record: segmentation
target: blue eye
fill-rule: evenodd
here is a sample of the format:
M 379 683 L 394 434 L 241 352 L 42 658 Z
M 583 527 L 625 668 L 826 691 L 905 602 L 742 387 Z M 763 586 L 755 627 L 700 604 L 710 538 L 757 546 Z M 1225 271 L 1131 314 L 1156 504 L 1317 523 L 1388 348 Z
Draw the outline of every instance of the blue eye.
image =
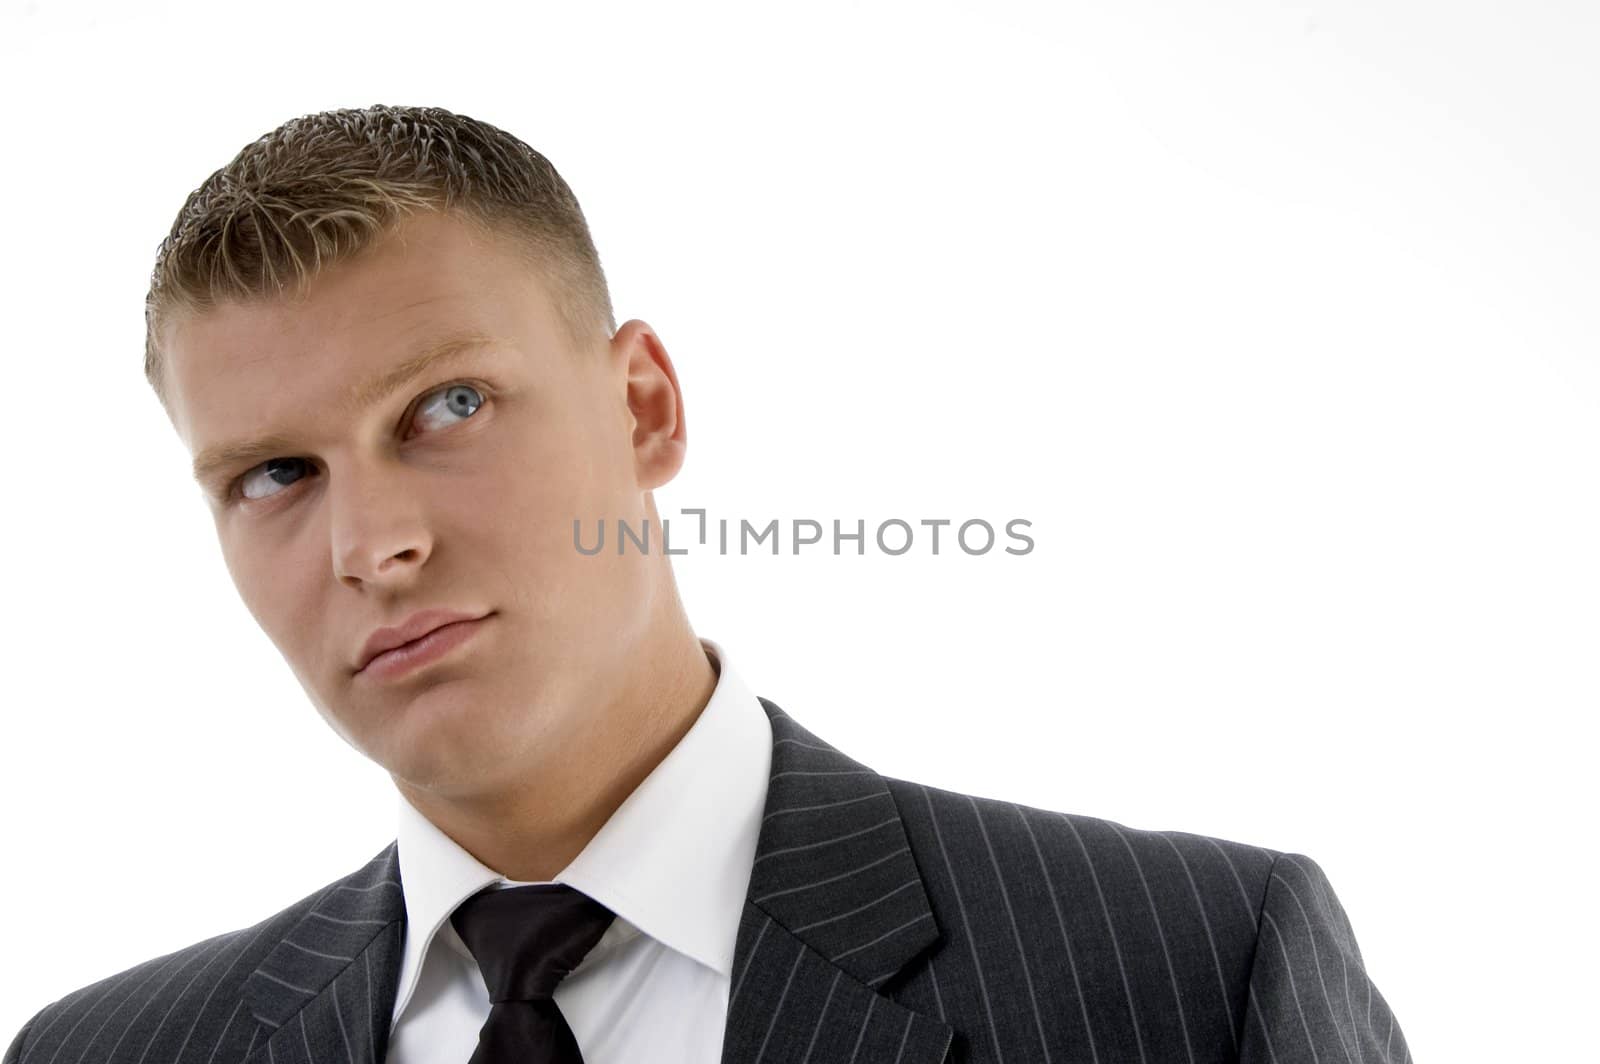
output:
M 241 496 L 246 499 L 253 501 L 257 499 L 271 496 L 253 496 L 248 493 L 246 486 L 250 481 L 250 477 L 258 470 L 262 470 L 272 476 L 277 483 L 283 484 L 282 480 L 277 480 L 277 474 L 281 473 L 286 466 L 291 469 L 307 464 L 304 459 L 296 458 L 273 458 L 242 475 L 238 483 Z
M 454 383 L 427 393 L 417 409 L 418 415 L 424 418 L 440 416 L 440 411 L 449 416 L 470 417 L 482 405 L 483 393 L 477 386 L 463 383 Z M 248 489 L 252 478 L 258 471 L 268 478 L 270 483 L 285 487 L 292 487 L 295 478 L 285 482 L 281 475 L 294 472 L 311 464 L 301 457 L 272 458 L 245 472 L 235 482 L 240 496 L 247 501 L 259 501 L 281 493 L 269 491 L 261 495 L 250 495 Z M 434 400 L 435 396 L 441 397 L 442 401 Z
M 444 403 L 424 403 L 419 408 L 419 412 L 426 411 L 440 406 L 452 413 L 460 415 L 463 419 L 476 412 L 481 403 L 481 395 L 476 388 L 470 385 L 457 383 L 428 394 L 444 397 Z M 479 396 L 475 402 L 471 396 Z

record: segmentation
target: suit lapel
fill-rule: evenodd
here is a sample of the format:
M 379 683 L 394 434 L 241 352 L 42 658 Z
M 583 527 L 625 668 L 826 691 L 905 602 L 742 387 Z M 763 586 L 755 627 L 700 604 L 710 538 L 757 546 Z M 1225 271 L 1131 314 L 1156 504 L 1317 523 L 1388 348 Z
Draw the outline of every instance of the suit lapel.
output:
M 314 1064 L 334 1060 L 376 1064 L 384 1059 L 403 947 L 405 915 L 396 846 L 393 842 L 361 869 L 330 887 L 269 954 L 243 985 L 244 1005 L 261 1025 L 248 1060 L 253 1064 Z
M 722 1064 L 758 1064 L 834 1060 L 938 1064 L 944 1059 L 955 1030 L 937 1018 L 902 1007 L 878 989 L 941 938 L 894 800 L 881 776 L 819 739 L 766 699 L 759 700 L 773 727 L 772 761 L 762 826 L 736 941 Z
M 944 1060 L 955 1030 L 936 1017 L 906 1009 L 879 990 L 941 937 L 894 801 L 882 777 L 813 735 L 766 698 L 759 700 L 772 726 L 773 745 L 764 816 L 736 940 L 721 1064 L 794 1064 L 835 1060 L 935 1064 Z M 261 1026 L 248 1054 L 250 1064 L 312 1064 L 333 1059 L 376 1064 L 384 1059 L 403 949 L 406 918 L 395 843 L 356 872 L 328 888 L 250 976 L 244 986 L 245 1007 Z

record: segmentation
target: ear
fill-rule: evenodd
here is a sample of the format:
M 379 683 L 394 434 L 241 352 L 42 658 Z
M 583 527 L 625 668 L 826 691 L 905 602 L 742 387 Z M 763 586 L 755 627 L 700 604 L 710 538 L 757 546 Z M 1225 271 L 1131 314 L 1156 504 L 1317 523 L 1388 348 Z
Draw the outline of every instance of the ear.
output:
M 632 437 L 636 477 L 641 490 L 652 490 L 671 480 L 682 466 L 686 448 L 686 425 L 681 392 L 673 365 L 660 339 L 647 323 L 633 318 L 622 325 L 611 339 L 611 355 L 614 363 L 620 364 L 626 377 L 626 402 L 633 422 Z

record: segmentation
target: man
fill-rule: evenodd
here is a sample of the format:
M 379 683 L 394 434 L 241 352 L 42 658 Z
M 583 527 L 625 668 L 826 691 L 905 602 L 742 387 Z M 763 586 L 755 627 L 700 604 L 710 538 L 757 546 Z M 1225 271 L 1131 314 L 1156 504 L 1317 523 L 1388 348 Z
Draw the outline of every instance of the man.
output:
M 397 840 L 349 876 L 263 920 L 112 975 L 43 1007 L 16 1036 L 5 1060 L 23 1062 L 674 1062 L 1409 1061 L 1405 1039 L 1365 970 L 1350 924 L 1323 871 L 1307 856 L 1179 832 L 1146 830 L 880 777 L 747 688 L 724 647 L 692 633 L 663 550 L 576 550 L 576 524 L 660 528 L 652 492 L 681 467 L 686 441 L 683 395 L 661 339 L 641 320 L 615 326 L 601 268 L 576 199 L 546 159 L 498 128 L 438 109 L 376 107 L 301 117 L 250 145 L 188 198 L 159 254 L 147 307 L 146 375 L 194 460 L 232 580 L 329 725 L 390 774 L 401 796 Z

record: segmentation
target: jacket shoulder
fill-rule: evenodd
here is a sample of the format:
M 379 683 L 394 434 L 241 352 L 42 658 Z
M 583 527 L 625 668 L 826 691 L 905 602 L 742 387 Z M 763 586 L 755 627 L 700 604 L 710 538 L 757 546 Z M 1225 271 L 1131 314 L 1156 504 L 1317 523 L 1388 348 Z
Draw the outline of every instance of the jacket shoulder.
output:
M 948 853 L 952 861 L 978 861 L 994 866 L 996 875 L 1050 878 L 1057 874 L 1110 897 L 1164 893 L 1176 888 L 1207 894 L 1233 894 L 1249 913 L 1252 934 L 1272 867 L 1283 851 L 1234 840 L 1185 831 L 1136 828 L 1111 819 L 1047 809 L 991 797 L 968 794 L 889 777 L 884 778 L 909 829 L 933 844 L 935 856 Z
M 908 1002 L 940 1009 L 958 1029 L 987 1032 L 973 1037 L 1021 1047 L 1042 1036 L 1048 1044 L 1092 1055 L 1092 1046 L 1142 1047 L 1155 1059 L 1236 1059 L 1262 908 L 1280 851 L 1192 832 L 1135 828 L 1109 819 L 1058 811 L 886 777 L 942 937 L 925 964 L 907 977 L 900 990 Z
M 131 1045 L 139 1046 L 145 1060 L 179 1061 L 197 1052 L 202 1061 L 222 1037 L 254 1022 L 243 1008 L 242 987 L 257 967 L 325 895 L 365 875 L 391 851 L 393 844 L 361 870 L 321 887 L 255 924 L 219 934 L 152 958 L 78 988 L 44 1006 L 14 1035 L 3 1064 L 62 1059 L 113 1061 Z

